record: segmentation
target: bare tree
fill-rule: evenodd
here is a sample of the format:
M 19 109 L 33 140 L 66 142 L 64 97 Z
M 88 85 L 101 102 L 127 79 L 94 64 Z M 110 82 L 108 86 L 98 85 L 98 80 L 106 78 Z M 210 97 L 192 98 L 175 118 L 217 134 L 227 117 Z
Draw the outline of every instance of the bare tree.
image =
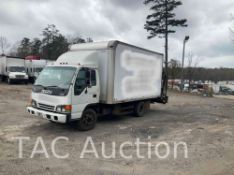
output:
M 0 37 L 0 42 L 1 52 L 4 56 L 5 52 L 5 51 L 10 45 L 6 38 L 7 37 L 1 36 Z

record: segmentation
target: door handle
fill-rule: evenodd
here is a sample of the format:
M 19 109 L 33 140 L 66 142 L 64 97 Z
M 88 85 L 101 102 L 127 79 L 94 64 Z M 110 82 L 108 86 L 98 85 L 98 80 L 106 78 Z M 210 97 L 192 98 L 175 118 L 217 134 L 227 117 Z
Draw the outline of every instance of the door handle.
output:
M 93 94 L 93 98 L 96 98 L 98 96 L 95 94 Z

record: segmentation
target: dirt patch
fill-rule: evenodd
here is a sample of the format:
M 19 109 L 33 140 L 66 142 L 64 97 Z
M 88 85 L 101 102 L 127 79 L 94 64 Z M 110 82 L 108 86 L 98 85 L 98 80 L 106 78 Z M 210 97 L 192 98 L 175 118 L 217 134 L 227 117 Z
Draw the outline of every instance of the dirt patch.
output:
M 25 110 L 30 94 L 31 85 L 12 85 L 0 84 L 0 174 L 96 174 L 100 175 L 107 174 L 113 174 L 117 175 L 128 174 L 158 174 L 169 175 L 173 174 L 188 175 L 198 174 L 204 175 L 233 174 L 234 166 L 233 146 L 234 144 L 234 104 L 232 100 L 219 98 L 206 98 L 187 94 L 169 93 L 170 98 L 168 105 L 153 104 L 145 117 L 139 118 L 135 118 L 131 116 L 108 116 L 99 118 L 97 126 L 94 130 L 86 132 L 79 132 L 74 125 L 60 125 L 51 123 L 45 120 L 30 117 Z M 152 143 L 156 143 L 163 141 L 170 143 L 183 141 L 187 143 L 188 147 L 188 159 L 183 158 L 183 151 L 179 150 L 178 159 L 174 160 L 173 155 L 166 159 L 160 159 L 156 157 L 140 159 L 139 158 L 127 159 L 118 156 L 114 159 L 96 158 L 92 155 L 87 156 L 84 160 L 80 158 L 80 154 L 83 148 L 87 136 L 92 136 L 97 150 L 100 151 L 102 142 L 107 144 L 107 152 L 110 153 L 111 149 L 111 143 L 114 141 L 118 144 L 128 141 L 133 142 L 138 138 L 147 142 L 149 135 Z M 51 155 L 51 143 L 57 136 L 65 136 L 69 138 L 69 142 L 61 141 L 56 148 L 59 153 L 69 152 L 71 156 L 67 159 L 58 159 Z M 50 158 L 46 158 L 42 155 L 38 155 L 32 159 L 29 158 L 36 141 L 37 137 L 42 137 L 48 150 Z M 17 136 L 22 136 L 29 137 L 32 139 L 24 144 L 24 159 L 18 159 L 18 144 L 13 138 Z M 128 146 L 124 149 L 125 153 L 129 154 L 135 151 L 135 147 Z M 148 147 L 143 147 L 142 152 L 146 151 Z

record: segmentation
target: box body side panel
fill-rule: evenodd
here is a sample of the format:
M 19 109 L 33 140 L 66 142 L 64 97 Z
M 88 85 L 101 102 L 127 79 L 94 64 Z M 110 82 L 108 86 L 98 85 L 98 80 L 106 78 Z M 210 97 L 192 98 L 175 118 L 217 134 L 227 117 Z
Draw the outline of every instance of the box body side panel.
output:
M 114 76 L 114 88 L 113 99 L 114 103 L 130 101 L 151 98 L 155 98 L 160 96 L 161 94 L 162 66 L 163 64 L 163 57 L 161 54 L 157 54 L 125 45 L 118 44 L 115 51 Z

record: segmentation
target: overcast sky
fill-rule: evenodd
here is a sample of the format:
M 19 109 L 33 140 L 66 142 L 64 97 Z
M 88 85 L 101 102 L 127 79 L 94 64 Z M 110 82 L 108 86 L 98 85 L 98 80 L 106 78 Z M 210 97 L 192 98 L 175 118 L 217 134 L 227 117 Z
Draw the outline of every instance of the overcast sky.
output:
M 85 37 L 91 37 L 95 41 L 116 39 L 149 49 L 157 51 L 163 52 L 164 46 L 163 39 L 154 38 L 147 41 L 147 33 L 143 28 L 147 14 L 149 14 L 149 6 L 145 6 L 142 0 L 0 0 L 0 35 L 5 36 L 12 44 L 20 40 L 24 37 L 34 38 L 35 37 L 40 37 L 41 31 L 49 24 L 55 24 L 62 34 L 66 36 L 71 35 Z M 183 5 L 176 9 L 177 18 L 188 18 L 188 28 L 178 28 L 177 33 L 170 35 L 169 42 L 169 58 L 181 60 L 182 50 L 182 42 L 185 35 L 189 35 L 190 39 L 186 46 L 186 54 L 191 53 L 200 60 L 198 66 L 207 67 L 230 67 L 234 68 L 234 42 L 231 41 L 230 27 L 232 26 L 231 15 L 234 11 L 234 0 L 221 0 L 217 1 L 211 0 L 183 0 Z

